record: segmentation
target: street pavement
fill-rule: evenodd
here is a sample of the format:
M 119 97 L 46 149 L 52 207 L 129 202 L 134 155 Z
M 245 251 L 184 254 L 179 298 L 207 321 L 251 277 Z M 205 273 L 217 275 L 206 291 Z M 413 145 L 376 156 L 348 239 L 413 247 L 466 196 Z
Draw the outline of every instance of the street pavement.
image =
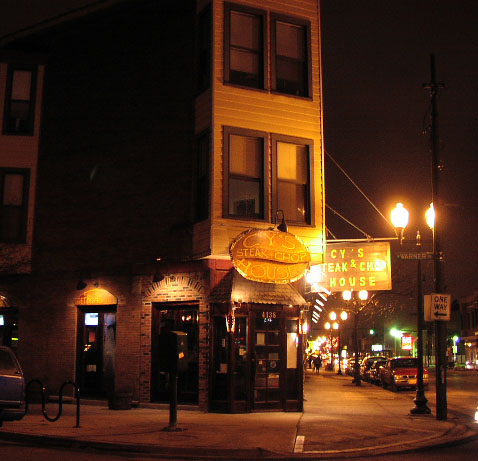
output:
M 133 452 L 138 459 L 152 455 L 169 459 L 291 459 L 309 458 L 322 459 L 357 457 L 368 457 L 379 454 L 411 451 L 465 442 L 478 435 L 478 424 L 473 423 L 472 416 L 456 415 L 449 409 L 447 421 L 436 421 L 433 401 L 428 404 L 432 411 L 431 415 L 412 416 L 408 413 L 413 405 L 409 392 L 394 393 L 366 383 L 356 387 L 351 377 L 322 369 L 318 375 L 307 369 L 304 387 L 304 412 L 266 412 L 243 414 L 227 414 L 207 413 L 179 408 L 177 415 L 177 431 L 167 431 L 170 416 L 168 406 L 157 409 L 140 407 L 127 410 L 109 410 L 105 401 L 96 405 L 81 404 L 80 427 L 76 427 L 76 404 L 63 405 L 63 416 L 53 424 L 44 418 L 39 405 L 31 405 L 28 413 L 21 421 L 5 422 L 0 431 L 0 439 L 24 443 L 77 448 L 85 447 L 112 452 Z M 50 417 L 56 415 L 58 407 L 57 403 L 48 403 L 46 412 Z

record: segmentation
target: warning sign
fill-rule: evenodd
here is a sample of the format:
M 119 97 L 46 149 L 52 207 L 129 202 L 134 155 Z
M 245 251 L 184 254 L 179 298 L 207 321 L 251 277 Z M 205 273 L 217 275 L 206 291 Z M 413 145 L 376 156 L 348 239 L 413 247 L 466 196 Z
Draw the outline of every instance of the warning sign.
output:
M 451 294 L 445 294 L 433 293 L 430 295 L 426 295 L 424 301 L 424 313 L 425 321 L 450 321 L 451 305 Z

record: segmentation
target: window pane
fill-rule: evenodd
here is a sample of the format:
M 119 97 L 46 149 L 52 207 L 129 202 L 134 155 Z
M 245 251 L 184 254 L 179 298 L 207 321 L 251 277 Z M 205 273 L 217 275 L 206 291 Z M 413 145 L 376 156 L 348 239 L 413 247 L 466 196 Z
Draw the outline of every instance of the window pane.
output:
M 281 92 L 298 96 L 306 96 L 307 94 L 306 67 L 304 62 L 296 62 L 285 59 L 277 58 L 276 63 L 276 90 Z
M 230 38 L 232 46 L 238 46 L 252 50 L 260 50 L 261 46 L 261 21 L 259 17 L 244 13 L 235 11 L 231 11 L 231 23 Z
M 306 146 L 293 144 L 289 143 L 279 142 L 277 143 L 278 157 L 278 178 L 281 179 L 291 180 L 302 184 L 307 184 L 307 150 Z
M 23 224 L 23 209 L 19 207 L 3 207 L 1 214 L 1 225 L 0 229 L 1 233 L 0 237 L 2 242 L 19 242 L 22 238 Z
M 262 139 L 258 138 L 235 135 L 230 135 L 230 173 L 243 175 L 253 178 L 262 178 Z
M 3 204 L 4 205 L 8 205 L 21 206 L 23 203 L 23 186 L 24 176 L 20 174 L 6 174 L 4 177 Z
M 305 60 L 305 27 L 278 22 L 276 24 L 276 53 L 279 55 L 303 61 Z
M 32 72 L 30 71 L 23 71 L 17 70 L 13 72 L 12 92 L 11 99 L 15 100 L 30 101 Z
M 261 183 L 258 181 L 243 179 L 229 178 L 229 214 L 241 216 L 258 216 L 262 214 L 261 207 Z
M 293 222 L 304 223 L 308 222 L 307 187 L 306 185 L 295 184 L 290 182 L 278 181 L 278 209 L 282 209 L 287 219 Z
M 16 101 L 12 101 L 10 105 L 10 118 L 15 120 L 17 124 L 23 121 L 28 120 L 30 113 L 30 103 L 28 102 Z
M 257 80 L 257 76 L 259 72 L 259 56 L 255 54 L 246 51 L 235 49 L 231 49 L 230 60 L 230 65 L 231 71 L 235 71 L 240 72 L 247 74 L 251 74 L 250 79 Z

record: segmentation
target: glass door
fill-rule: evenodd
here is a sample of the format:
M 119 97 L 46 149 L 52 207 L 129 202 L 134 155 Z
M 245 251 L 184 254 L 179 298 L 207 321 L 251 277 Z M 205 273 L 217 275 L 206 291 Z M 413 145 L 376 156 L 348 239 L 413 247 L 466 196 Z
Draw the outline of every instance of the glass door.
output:
M 253 358 L 253 407 L 255 410 L 264 409 L 281 409 L 281 368 L 282 364 L 281 341 L 281 325 L 279 312 L 271 311 L 263 311 L 255 313 L 253 344 L 254 349 Z
M 79 311 L 78 318 L 78 345 L 77 378 L 82 395 L 93 397 L 103 397 L 108 395 L 114 388 L 116 332 L 116 312 L 100 311 Z
M 198 305 L 181 305 L 154 303 L 152 320 L 151 381 L 151 402 L 169 403 L 170 393 L 169 373 L 166 368 L 165 364 L 167 360 L 166 356 L 168 352 L 160 346 L 164 343 L 163 338 L 169 331 L 179 331 L 187 333 L 187 370 L 179 372 L 178 377 L 177 399 L 180 404 L 198 404 L 199 382 L 199 340 Z

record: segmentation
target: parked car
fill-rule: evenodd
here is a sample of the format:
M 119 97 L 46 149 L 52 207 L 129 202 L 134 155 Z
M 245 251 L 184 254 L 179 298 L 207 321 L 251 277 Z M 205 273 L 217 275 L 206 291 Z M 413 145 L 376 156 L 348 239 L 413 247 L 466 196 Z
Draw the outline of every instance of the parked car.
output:
M 352 357 L 348 359 L 347 358 L 346 363 L 344 360 L 344 369 L 346 374 L 352 376 L 354 375 L 354 372 L 355 358 Z
M 25 414 L 25 383 L 23 373 L 19 363 L 13 351 L 9 348 L 4 346 L 0 346 L 0 427 L 4 421 L 21 420 Z
M 417 382 L 417 375 L 418 359 L 415 357 L 397 357 L 388 359 L 386 365 L 381 368 L 380 379 L 383 388 L 390 386 L 393 392 L 398 390 L 398 389 L 407 387 L 412 388 L 416 388 Z M 428 371 L 424 366 L 423 371 L 423 383 L 426 388 L 429 382 L 429 375 Z
M 380 383 L 380 376 L 381 368 L 386 365 L 387 361 L 386 359 L 381 359 L 374 361 L 368 372 L 369 383 L 370 382 L 376 384 Z
M 362 378 L 366 381 L 369 381 L 369 370 L 375 361 L 381 359 L 386 360 L 386 357 L 382 356 L 368 356 L 364 358 L 363 359 L 360 364 L 360 374 Z

